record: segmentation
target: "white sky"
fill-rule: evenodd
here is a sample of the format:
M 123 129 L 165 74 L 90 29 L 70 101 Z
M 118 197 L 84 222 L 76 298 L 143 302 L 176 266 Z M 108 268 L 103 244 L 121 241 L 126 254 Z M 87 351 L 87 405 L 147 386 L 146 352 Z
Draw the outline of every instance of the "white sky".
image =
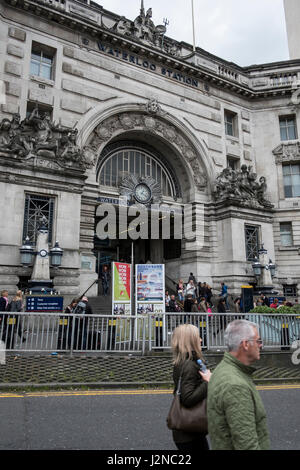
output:
M 267 63 L 289 59 L 283 4 L 283 0 L 194 0 L 196 39 L 196 46 L 200 47 L 213 54 L 242 66 Z M 145 10 L 152 7 L 154 25 L 162 24 L 165 17 L 170 21 L 166 35 L 174 39 L 192 44 L 193 40 L 192 31 L 192 17 L 191 0 L 144 0 Z M 132 20 L 138 16 L 141 4 L 141 0 L 93 0 L 108 10 Z

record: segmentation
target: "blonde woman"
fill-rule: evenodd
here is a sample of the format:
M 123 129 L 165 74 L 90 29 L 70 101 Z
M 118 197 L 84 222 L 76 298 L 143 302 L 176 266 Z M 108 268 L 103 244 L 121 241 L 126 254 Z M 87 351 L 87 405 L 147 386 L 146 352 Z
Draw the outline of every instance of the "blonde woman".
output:
M 209 369 L 205 374 L 201 373 L 196 359 L 201 359 L 204 361 L 201 348 L 202 339 L 200 337 L 198 328 L 190 324 L 182 324 L 174 330 L 172 338 L 173 366 L 174 393 L 176 392 L 180 375 L 181 377 L 181 403 L 186 407 L 192 407 L 207 397 L 207 388 L 211 375 Z M 179 451 L 187 453 L 194 451 L 209 450 L 207 439 L 205 434 L 199 433 L 189 433 L 182 431 L 173 431 L 173 439 Z

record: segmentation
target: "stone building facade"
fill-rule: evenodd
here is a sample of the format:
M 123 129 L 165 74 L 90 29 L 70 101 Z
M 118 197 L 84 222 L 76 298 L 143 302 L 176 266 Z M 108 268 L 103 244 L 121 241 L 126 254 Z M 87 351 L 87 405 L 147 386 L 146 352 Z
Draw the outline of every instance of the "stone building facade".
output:
M 158 201 L 181 209 L 185 205 L 192 205 L 195 217 L 203 213 L 202 242 L 200 247 L 191 240 L 141 240 L 134 243 L 135 261 L 165 262 L 167 284 L 182 278 L 186 280 L 190 272 L 219 291 L 220 282 L 225 281 L 232 292 L 239 293 L 241 284 L 256 282 L 251 265 L 262 243 L 277 267 L 274 285 L 281 293 L 297 296 L 300 288 L 300 221 L 299 204 L 300 188 L 299 99 L 300 60 L 243 67 L 230 63 L 199 48 L 194 52 L 192 46 L 167 37 L 164 25 L 153 25 L 151 9 L 145 10 L 143 2 L 134 22 L 110 12 L 92 2 L 73 0 L 0 0 L 0 73 L 2 92 L 0 142 L 0 212 L 2 216 L 2 228 L 0 232 L 0 286 L 12 292 L 31 277 L 32 267 L 21 266 L 20 249 L 27 235 L 34 244 L 38 220 L 41 215 L 48 219 L 51 247 L 57 239 L 64 252 L 62 267 L 50 269 L 54 287 L 63 294 L 76 295 L 84 291 L 97 277 L 103 263 L 120 259 L 130 260 L 131 240 L 99 240 L 96 235 L 99 206 L 107 202 L 117 205 L 125 185 L 133 198 L 136 184 L 143 184 L 153 197 L 154 186 L 158 183 Z M 95 286 L 89 295 L 98 294 Z

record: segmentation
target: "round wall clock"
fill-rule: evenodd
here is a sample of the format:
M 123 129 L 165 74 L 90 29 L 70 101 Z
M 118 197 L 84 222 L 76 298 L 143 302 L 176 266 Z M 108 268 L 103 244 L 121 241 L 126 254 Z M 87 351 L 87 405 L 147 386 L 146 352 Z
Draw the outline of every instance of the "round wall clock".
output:
M 137 202 L 144 204 L 149 203 L 152 197 L 152 195 L 151 190 L 147 184 L 143 183 L 140 183 L 135 187 L 133 195 Z

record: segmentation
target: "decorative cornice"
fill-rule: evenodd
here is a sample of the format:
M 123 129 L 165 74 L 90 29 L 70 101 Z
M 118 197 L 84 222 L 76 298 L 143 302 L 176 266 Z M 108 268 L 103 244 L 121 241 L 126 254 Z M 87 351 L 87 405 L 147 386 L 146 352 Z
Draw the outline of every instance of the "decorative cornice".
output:
M 247 84 L 241 83 L 233 78 L 235 73 L 224 74 L 222 63 L 228 69 L 228 63 L 219 58 L 215 58 L 218 62 L 222 70 L 219 74 L 205 67 L 186 61 L 194 56 L 192 52 L 185 57 L 177 57 L 144 43 L 123 34 L 119 34 L 115 31 L 106 27 L 103 23 L 102 19 L 104 10 L 99 6 L 96 8 L 77 1 L 72 2 L 59 0 L 50 3 L 48 0 L 3 0 L 7 3 L 16 8 L 22 9 L 27 12 L 73 30 L 85 36 L 90 35 L 92 38 L 110 42 L 114 46 L 125 48 L 132 52 L 140 54 L 166 66 L 171 67 L 187 74 L 191 74 L 197 79 L 202 80 L 206 85 L 207 93 L 209 84 L 252 100 L 257 98 L 276 97 L 280 97 L 291 94 L 292 90 L 292 85 L 268 88 L 261 90 L 256 90 L 252 88 Z M 239 73 L 244 73 L 245 77 L 251 78 L 248 71 L 238 66 L 232 67 Z M 184 44 L 186 48 L 191 47 L 183 42 L 175 44 Z M 84 17 L 82 11 L 79 16 L 79 10 L 85 11 L 86 15 Z M 203 55 L 204 60 L 210 55 L 207 53 Z M 115 16 L 116 22 L 123 17 Z M 70 7 L 74 4 L 77 8 L 77 14 L 75 9 Z M 102 20 L 96 20 L 97 15 Z M 69 5 L 69 11 L 66 10 Z

